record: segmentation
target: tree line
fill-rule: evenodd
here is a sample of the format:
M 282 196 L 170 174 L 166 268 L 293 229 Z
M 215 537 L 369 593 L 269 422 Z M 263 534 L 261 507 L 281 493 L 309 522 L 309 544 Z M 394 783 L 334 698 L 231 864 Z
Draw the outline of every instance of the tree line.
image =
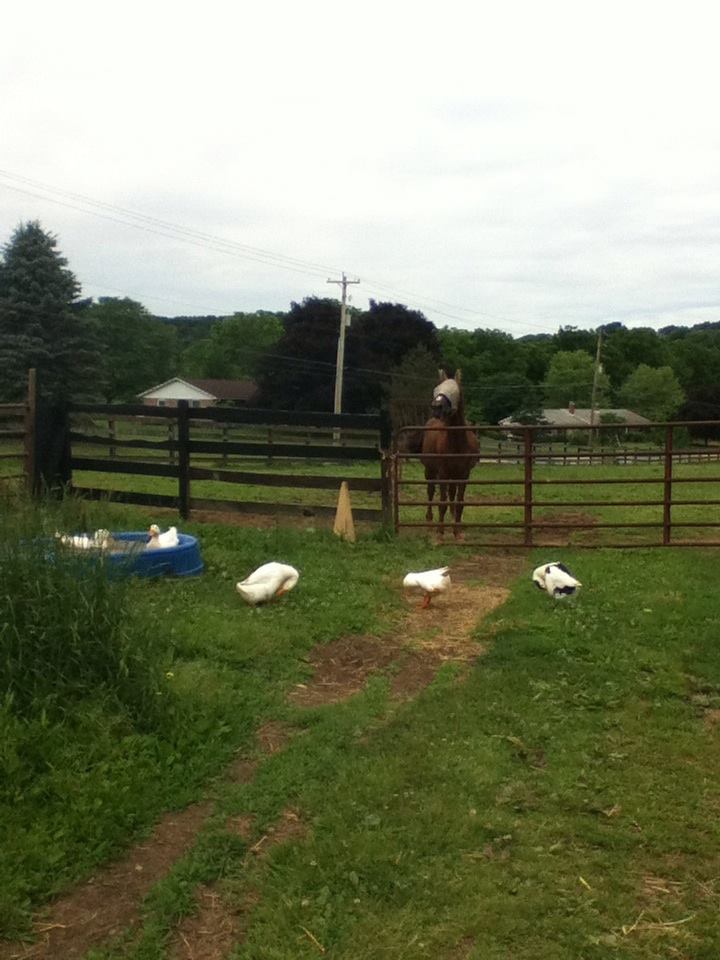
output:
M 29 367 L 37 367 L 44 395 L 51 399 L 133 401 L 140 392 L 173 376 L 193 378 L 253 379 L 258 385 L 257 405 L 279 409 L 332 410 L 341 304 L 333 298 L 309 297 L 291 304 L 287 311 L 237 312 L 229 316 L 154 316 L 141 303 L 126 297 L 80 298 L 80 285 L 57 247 L 57 239 L 34 221 L 17 226 L 0 258 L 0 402 L 22 399 Z M 555 333 L 514 337 L 503 330 L 438 328 L 420 312 L 402 304 L 371 301 L 367 310 L 349 309 L 346 340 L 343 409 L 349 412 L 373 412 L 388 406 L 396 423 L 409 423 L 424 419 L 438 367 L 463 369 L 467 410 L 476 422 L 496 423 L 508 415 L 533 423 L 547 407 L 590 406 L 594 379 L 598 408 L 629 408 L 654 420 L 673 418 L 699 420 L 720 418 L 720 324 L 705 323 L 687 327 L 631 328 L 612 322 L 592 331 L 563 326 Z M 602 335 L 601 367 L 595 371 L 595 354 L 600 331 Z

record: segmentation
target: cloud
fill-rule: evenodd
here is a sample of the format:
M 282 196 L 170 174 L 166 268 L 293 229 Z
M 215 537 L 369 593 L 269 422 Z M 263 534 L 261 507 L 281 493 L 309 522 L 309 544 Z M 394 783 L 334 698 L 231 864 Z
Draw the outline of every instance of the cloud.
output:
M 124 5 L 121 17 L 106 5 L 81 0 L 68 9 L 15 7 L 7 13 L 0 42 L 0 125 L 4 134 L 3 170 L 48 185 L 43 189 L 0 174 L 0 211 L 7 238 L 18 221 L 34 218 L 59 235 L 61 247 L 87 293 L 123 292 L 162 313 L 219 313 L 242 309 L 281 309 L 309 294 L 326 295 L 329 272 L 348 271 L 364 280 L 353 292 L 357 303 L 370 296 L 407 302 L 441 325 L 493 326 L 519 333 L 612 321 L 659 325 L 720 318 L 717 284 L 720 136 L 715 127 L 714 40 L 710 4 L 607 3 L 595 9 L 570 2 L 444 5 L 368 2 L 355 10 L 327 2 L 233 8 L 213 0 L 192 11 L 165 3 Z M 127 210 L 174 224 L 179 230 L 133 221 Z M 102 202 L 105 209 L 68 196 L 68 192 Z

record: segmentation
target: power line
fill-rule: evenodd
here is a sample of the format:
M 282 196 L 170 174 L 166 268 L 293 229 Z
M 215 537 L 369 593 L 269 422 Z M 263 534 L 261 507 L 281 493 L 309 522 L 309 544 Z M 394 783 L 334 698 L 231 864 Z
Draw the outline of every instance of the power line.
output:
M 60 188 L 0 169 L 0 176 L 22 186 L 6 183 L 0 184 L 7 189 L 84 213 L 171 239 L 178 240 L 209 249 L 317 278 L 319 273 L 338 272 L 334 267 L 284 255 L 206 233 L 123 207 Z M 480 317 L 502 323 L 540 328 L 544 329 L 544 325 L 530 321 L 522 321 L 492 316 L 473 309 L 417 295 L 409 291 L 397 290 L 378 281 L 369 281 L 372 287 L 387 291 L 391 296 L 409 297 L 420 305 L 430 304 L 430 310 L 451 320 L 466 322 L 474 317 Z M 432 301 L 466 313 L 471 317 L 458 316 L 433 306 Z M 37 193 L 38 188 L 51 196 Z
M 250 258 L 286 267 L 325 272 L 335 270 L 327 265 L 288 256 L 206 233 L 130 209 L 59 188 L 0 169 L 0 175 L 38 189 L 103 210 L 129 218 L 118 222 L 146 229 L 155 227 L 163 231 L 169 231 L 175 236 L 202 241 L 217 246 L 228 247 L 234 251 L 243 252 Z M 97 215 L 94 210 L 89 210 L 67 203 L 66 205 L 83 212 Z M 29 192 L 20 188 L 5 184 L 6 188 L 24 192 Z M 53 197 L 43 197 L 37 194 L 30 195 L 53 201 Z M 159 235 L 168 236 L 167 232 L 163 232 Z

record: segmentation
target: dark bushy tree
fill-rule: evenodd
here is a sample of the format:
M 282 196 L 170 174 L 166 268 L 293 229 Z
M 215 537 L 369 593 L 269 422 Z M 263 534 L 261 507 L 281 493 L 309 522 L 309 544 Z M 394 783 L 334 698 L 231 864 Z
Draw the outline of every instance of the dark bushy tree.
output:
M 58 252 L 56 238 L 43 230 L 37 221 L 20 224 L 5 247 L 0 269 L 0 394 L 7 400 L 20 400 L 25 392 L 29 367 L 37 368 L 41 394 L 50 401 L 96 397 L 102 393 L 100 358 L 92 327 L 78 301 L 80 285 L 67 266 L 67 260 Z
M 411 351 L 421 348 L 434 360 L 436 369 L 440 358 L 440 346 L 436 328 L 420 311 L 412 310 L 402 304 L 370 300 L 369 309 L 356 315 L 348 332 L 344 400 L 344 409 L 355 412 L 370 412 L 378 410 L 384 403 L 392 375 Z M 426 393 L 431 398 L 434 374 L 426 385 Z
M 703 421 L 720 420 L 720 384 L 715 383 L 691 388 L 688 392 L 687 399 L 678 412 L 677 416 L 678 420 L 697 421 Z M 687 428 L 692 437 L 707 441 L 720 439 L 720 426 L 698 423 Z
M 334 299 L 310 297 L 299 303 L 293 302 L 284 322 L 284 332 L 273 348 L 272 354 L 267 354 L 259 365 L 257 376 L 259 391 L 258 404 L 269 408 L 329 412 L 333 411 L 336 360 L 340 313 L 340 303 Z

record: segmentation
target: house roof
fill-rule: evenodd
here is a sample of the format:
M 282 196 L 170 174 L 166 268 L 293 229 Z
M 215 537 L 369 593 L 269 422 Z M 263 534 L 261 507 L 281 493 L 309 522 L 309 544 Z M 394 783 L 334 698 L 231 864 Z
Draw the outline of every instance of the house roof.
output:
M 241 380 L 221 379 L 195 379 L 185 378 L 188 383 L 211 394 L 219 400 L 229 400 L 233 399 L 246 401 L 252 399 L 257 391 L 257 385 L 254 380 L 245 379 Z
M 564 428 L 571 428 L 575 426 L 591 426 L 591 408 L 577 408 L 572 412 L 566 408 L 547 408 L 542 411 L 541 417 L 550 426 Z M 595 423 L 599 425 L 604 415 L 612 415 L 628 425 L 645 425 L 651 423 L 650 420 L 630 410 L 617 408 L 611 409 L 603 409 L 595 410 Z M 510 416 L 498 422 L 502 426 L 520 426 Z
M 255 382 L 251 380 L 207 379 L 173 377 L 138 394 L 139 399 L 149 397 L 166 387 L 172 384 L 184 385 L 202 393 L 207 399 L 248 401 L 253 398 L 258 389 Z

